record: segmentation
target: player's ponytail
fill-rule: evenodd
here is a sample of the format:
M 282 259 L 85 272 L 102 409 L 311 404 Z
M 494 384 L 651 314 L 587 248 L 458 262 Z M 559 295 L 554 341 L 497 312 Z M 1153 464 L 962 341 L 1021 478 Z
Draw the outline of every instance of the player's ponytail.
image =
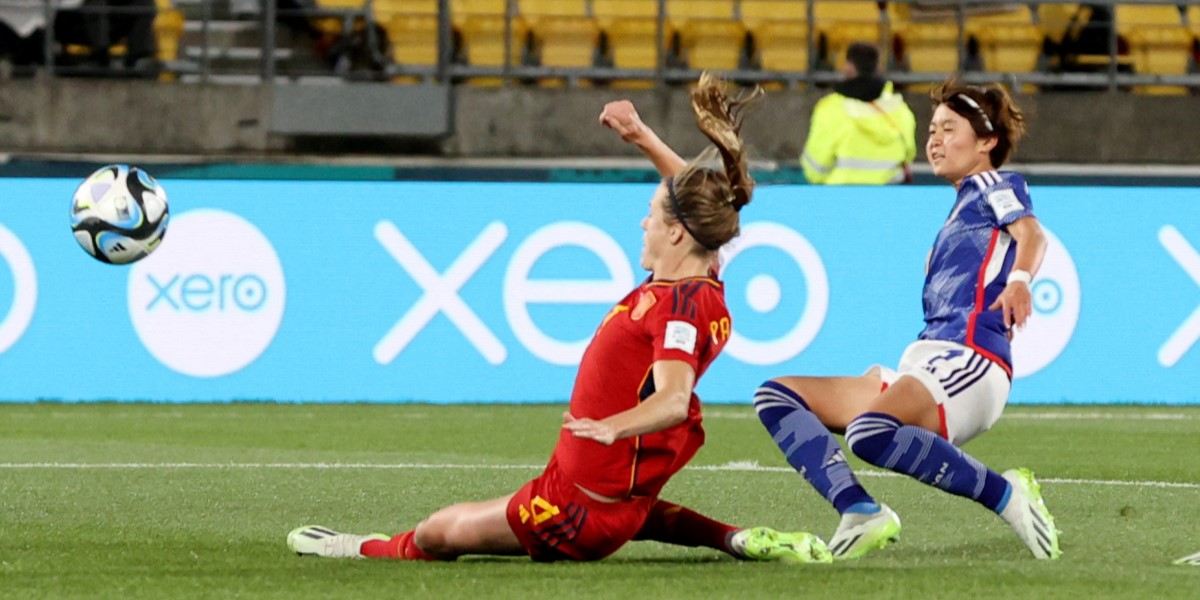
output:
M 749 171 L 744 142 L 740 137 L 743 109 L 763 94 L 760 87 L 732 98 L 728 93 L 725 82 L 706 72 L 701 77 L 691 96 L 698 127 L 714 144 L 668 181 L 668 208 L 672 216 L 682 223 L 698 244 L 706 251 L 716 250 L 739 234 L 739 210 L 751 201 L 754 183 Z
M 997 84 L 988 84 L 984 86 L 971 86 L 963 84 L 952 78 L 931 91 L 930 97 L 934 107 L 944 104 L 953 111 L 969 121 L 977 137 L 995 137 L 998 144 L 988 153 L 993 167 L 998 168 L 1009 160 L 1026 131 L 1025 115 L 1005 88 Z

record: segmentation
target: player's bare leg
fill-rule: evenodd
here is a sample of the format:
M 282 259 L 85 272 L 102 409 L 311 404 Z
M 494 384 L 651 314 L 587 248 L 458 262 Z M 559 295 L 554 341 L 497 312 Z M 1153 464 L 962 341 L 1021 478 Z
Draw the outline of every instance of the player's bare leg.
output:
M 443 508 L 418 524 L 416 528 L 390 537 L 380 534 L 364 535 L 341 533 L 319 526 L 305 526 L 292 531 L 287 538 L 289 547 L 299 554 L 335 558 L 380 558 L 422 560 L 452 560 L 464 554 L 520 555 L 525 553 L 507 521 L 505 511 L 511 495 L 486 501 L 462 503 Z

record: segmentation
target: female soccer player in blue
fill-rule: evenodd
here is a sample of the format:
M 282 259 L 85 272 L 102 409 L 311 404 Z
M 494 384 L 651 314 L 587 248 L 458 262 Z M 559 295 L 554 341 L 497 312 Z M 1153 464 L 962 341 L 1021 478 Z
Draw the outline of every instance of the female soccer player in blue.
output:
M 897 371 L 877 367 L 858 377 L 782 377 L 763 383 L 753 400 L 760 419 L 788 461 L 843 515 L 829 546 L 836 559 L 858 558 L 899 538 L 900 520 L 890 508 L 875 501 L 856 480 L 830 431 L 844 432 L 850 449 L 861 459 L 977 502 L 1003 517 L 1037 559 L 1054 559 L 1060 555 L 1057 529 L 1041 498 L 1039 486 L 1027 469 L 1014 469 L 998 475 L 958 447 L 991 427 L 999 419 L 1012 385 L 1010 339 L 1031 314 L 1030 280 L 1042 261 L 1046 242 L 1033 212 L 1027 184 L 1019 174 L 995 170 L 1007 161 L 1025 130 L 1023 114 L 1001 86 L 973 87 L 950 81 L 930 93 L 935 106 L 925 152 L 935 174 L 956 186 L 956 198 L 928 256 L 923 296 L 925 328 L 902 356 Z
M 1030 280 L 1042 261 L 1047 243 L 1032 210 L 1028 187 L 1020 174 L 995 171 L 1008 160 L 1024 132 L 1024 115 L 1001 86 L 967 87 L 951 80 L 930 94 L 935 107 L 925 152 L 935 174 L 954 184 L 958 194 L 929 255 L 924 286 L 925 329 L 903 354 L 897 371 L 876 367 L 859 377 L 782 377 L 764 383 L 754 396 L 757 415 L 789 461 L 843 516 L 829 547 L 836 559 L 858 558 L 899 538 L 900 520 L 888 506 L 876 502 L 855 479 L 831 431 L 845 432 L 852 451 L 862 459 L 980 503 L 1003 517 L 1037 558 L 1059 557 L 1058 532 L 1041 498 L 1039 486 L 1028 469 L 1014 469 L 998 475 L 957 447 L 990 428 L 998 420 L 1011 389 L 1011 338 L 1031 314 Z M 609 125 L 661 166 L 683 162 L 642 123 L 631 106 L 615 105 Z

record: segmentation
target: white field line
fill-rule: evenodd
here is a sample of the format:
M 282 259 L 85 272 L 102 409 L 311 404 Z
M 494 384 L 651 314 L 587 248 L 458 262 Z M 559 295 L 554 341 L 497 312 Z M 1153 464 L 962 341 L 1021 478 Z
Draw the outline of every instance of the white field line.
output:
M 190 463 L 186 462 L 166 463 L 71 463 L 41 462 L 37 463 L 0 463 L 0 470 L 41 470 L 45 469 L 86 470 L 189 469 L 224 469 L 247 470 L 261 469 L 366 470 L 513 470 L 534 471 L 543 469 L 545 465 L 522 464 L 401 463 Z M 1042 483 L 1094 486 L 1119 486 L 1179 489 L 1200 489 L 1200 482 L 1134 481 L 1068 478 L 1039 478 Z M 737 461 L 719 465 L 697 465 L 686 468 L 690 470 L 720 472 L 796 473 L 793 469 L 786 467 L 761 466 L 755 461 Z M 860 470 L 855 473 L 860 476 L 881 478 L 904 477 L 897 473 L 875 470 Z
M 1097 420 L 1132 421 L 1182 421 L 1200 419 L 1200 414 L 1172 413 L 1148 413 L 1098 412 L 1075 413 L 1065 412 L 1007 412 L 1000 419 L 1031 420 L 1092 421 Z M 757 419 L 756 413 L 748 406 L 746 411 L 705 411 L 704 417 L 711 419 Z

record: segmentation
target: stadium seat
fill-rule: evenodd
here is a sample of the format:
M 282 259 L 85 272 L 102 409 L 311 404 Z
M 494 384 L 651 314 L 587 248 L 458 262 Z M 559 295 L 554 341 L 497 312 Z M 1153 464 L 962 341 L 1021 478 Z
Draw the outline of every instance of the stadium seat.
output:
M 878 45 L 881 43 L 881 15 L 878 3 L 874 1 L 857 1 L 815 0 L 813 8 L 814 27 L 818 34 L 823 34 L 827 42 L 828 56 L 824 57 L 834 68 L 840 67 L 845 60 L 845 52 L 851 43 L 862 42 Z
M 1133 57 L 1135 72 L 1162 75 L 1181 75 L 1187 72 L 1191 38 L 1183 23 L 1179 9 L 1173 5 L 1154 6 L 1150 5 L 1117 5 L 1115 15 L 1118 34 L 1127 40 Z M 1180 86 L 1136 86 L 1135 91 L 1145 93 L 1181 94 L 1187 90 Z
M 808 47 L 807 42 L 808 28 L 806 7 L 804 1 L 788 0 L 741 0 L 741 20 L 754 36 L 758 47 L 761 66 L 764 71 L 787 72 L 807 72 L 809 68 Z
M 1189 29 L 1194 37 L 1200 38 L 1200 4 L 1196 5 L 1192 5 L 1187 7 L 1186 17 Z
M 682 45 L 691 68 L 717 70 L 732 70 L 738 67 L 745 35 L 745 28 L 741 21 L 735 20 L 735 6 L 733 0 L 667 0 L 667 13 L 672 29 L 680 32 Z
M 1036 71 L 1042 47 L 1042 34 L 1034 22 L 1034 16 L 1028 6 L 1014 6 L 1002 11 L 988 14 L 972 15 L 966 18 L 965 29 L 968 36 L 973 36 L 979 41 L 984 69 L 991 72 L 1027 73 Z
M 493 67 L 504 66 L 506 5 L 505 0 L 452 0 L 451 7 L 454 23 L 462 35 L 467 62 L 472 66 Z M 520 65 L 525 48 L 527 28 L 523 20 L 514 17 L 511 24 L 510 37 L 510 65 Z M 474 79 L 475 84 L 499 84 L 499 79 Z
M 168 63 L 177 59 L 180 45 L 180 41 L 184 31 L 184 17 L 182 12 L 174 7 L 171 0 L 156 0 L 157 13 L 153 25 L 157 48 L 157 58 L 160 62 Z
M 549 67 L 568 67 L 583 68 L 592 66 L 600 28 L 588 14 L 586 0 L 520 0 L 518 7 L 521 17 L 531 30 L 540 49 L 541 65 Z
M 1079 4 L 1074 4 L 1041 3 L 1036 8 L 1036 25 L 1044 37 L 1055 43 L 1061 42 L 1071 22 L 1072 18 L 1079 9 Z
M 328 36 L 338 36 L 346 33 L 345 19 L 339 16 L 325 15 L 310 19 L 311 26 L 323 35 Z M 315 7 L 320 10 L 343 12 L 349 14 L 362 11 L 365 5 L 365 0 L 316 0 Z M 361 27 L 361 23 L 355 18 L 353 27 Z
M 374 20 L 384 28 L 390 42 L 392 62 L 403 66 L 434 66 L 437 62 L 437 25 L 437 0 L 375 0 L 372 6 Z
M 611 50 L 614 67 L 624 69 L 638 69 L 647 70 L 656 68 L 658 57 L 656 47 L 658 0 L 592 0 L 593 13 L 600 27 L 606 32 Z M 634 82 L 622 81 L 613 83 L 626 87 L 650 87 L 650 82 Z M 669 29 L 663 33 L 668 40 L 672 33 Z
M 909 69 L 914 72 L 926 73 L 931 72 L 950 73 L 959 71 L 958 40 L 958 29 L 957 22 L 943 16 L 935 20 L 915 19 L 909 6 L 891 3 L 888 7 L 893 33 L 903 41 L 905 56 Z

